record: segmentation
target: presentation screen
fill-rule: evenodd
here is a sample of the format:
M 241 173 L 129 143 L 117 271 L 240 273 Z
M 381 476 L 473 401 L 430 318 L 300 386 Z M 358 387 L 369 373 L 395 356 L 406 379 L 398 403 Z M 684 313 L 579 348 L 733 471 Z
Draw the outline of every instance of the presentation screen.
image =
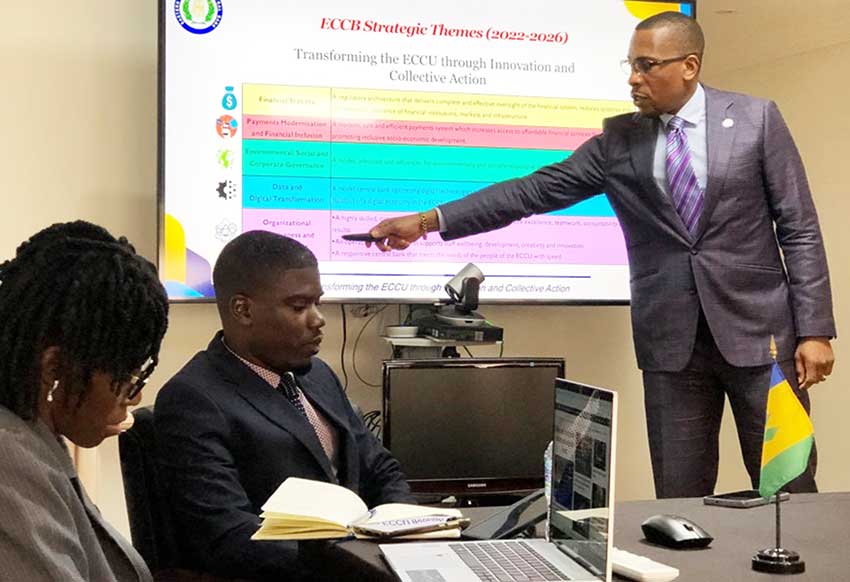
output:
M 342 234 L 364 232 L 382 219 L 432 208 L 499 181 L 520 176 L 567 157 L 585 141 L 601 131 L 603 118 L 634 111 L 622 65 L 635 24 L 653 14 L 671 9 L 693 15 L 693 4 L 618 0 L 432 1 L 418 4 L 383 0 L 298 2 L 282 0 L 160 0 L 160 274 L 172 300 L 212 300 L 212 267 L 223 246 L 241 232 L 260 229 L 287 235 L 307 245 L 318 258 L 326 301 L 430 302 L 445 297 L 442 286 L 469 261 L 477 265 L 487 278 L 479 289 L 481 302 L 617 303 L 629 300 L 629 275 L 623 235 L 604 192 L 570 208 L 521 220 L 503 229 L 450 242 L 433 233 L 404 252 L 385 253 L 341 238 Z

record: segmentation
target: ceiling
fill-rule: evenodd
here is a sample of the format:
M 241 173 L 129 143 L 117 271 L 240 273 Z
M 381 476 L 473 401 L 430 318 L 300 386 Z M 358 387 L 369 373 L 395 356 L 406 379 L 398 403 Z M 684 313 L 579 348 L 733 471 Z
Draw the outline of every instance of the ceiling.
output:
M 704 30 L 707 44 L 705 66 L 713 75 L 746 68 L 834 45 L 850 42 L 850 0 L 697 0 L 697 18 Z

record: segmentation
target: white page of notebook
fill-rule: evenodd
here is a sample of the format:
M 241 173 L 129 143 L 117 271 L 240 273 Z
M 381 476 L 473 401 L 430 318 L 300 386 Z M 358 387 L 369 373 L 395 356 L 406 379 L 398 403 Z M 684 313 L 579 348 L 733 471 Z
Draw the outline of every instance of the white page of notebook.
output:
M 367 513 L 369 509 L 362 500 L 353 492 L 346 488 L 333 484 L 290 477 L 281 485 L 262 507 L 262 511 L 271 513 L 315 517 L 338 523 L 345 526 Z

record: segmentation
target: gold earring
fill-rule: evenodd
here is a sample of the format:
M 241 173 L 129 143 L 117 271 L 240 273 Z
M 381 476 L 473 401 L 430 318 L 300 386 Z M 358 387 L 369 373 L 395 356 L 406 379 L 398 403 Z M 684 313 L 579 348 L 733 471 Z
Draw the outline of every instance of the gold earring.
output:
M 52 386 L 49 390 L 46 398 L 48 403 L 52 403 L 54 399 L 54 393 L 58 387 L 59 385 L 59 379 L 55 380 Z

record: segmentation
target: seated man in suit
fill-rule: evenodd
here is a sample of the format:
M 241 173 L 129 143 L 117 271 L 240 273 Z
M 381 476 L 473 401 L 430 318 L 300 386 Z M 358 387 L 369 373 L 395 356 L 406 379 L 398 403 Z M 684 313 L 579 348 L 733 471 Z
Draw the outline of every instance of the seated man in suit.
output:
M 159 392 L 155 407 L 158 459 L 167 484 L 187 566 L 221 576 L 255 579 L 292 580 L 311 579 L 296 542 L 249 540 L 260 524 L 261 506 L 288 476 L 338 483 L 356 492 L 370 506 L 390 502 L 412 502 L 410 491 L 397 461 L 369 432 L 351 406 L 334 372 L 317 357 L 325 321 L 319 310 L 322 289 L 315 255 L 306 247 L 293 239 L 263 231 L 250 231 L 239 236 L 225 246 L 214 267 L 213 280 L 222 327 L 205 350 L 198 353 Z

